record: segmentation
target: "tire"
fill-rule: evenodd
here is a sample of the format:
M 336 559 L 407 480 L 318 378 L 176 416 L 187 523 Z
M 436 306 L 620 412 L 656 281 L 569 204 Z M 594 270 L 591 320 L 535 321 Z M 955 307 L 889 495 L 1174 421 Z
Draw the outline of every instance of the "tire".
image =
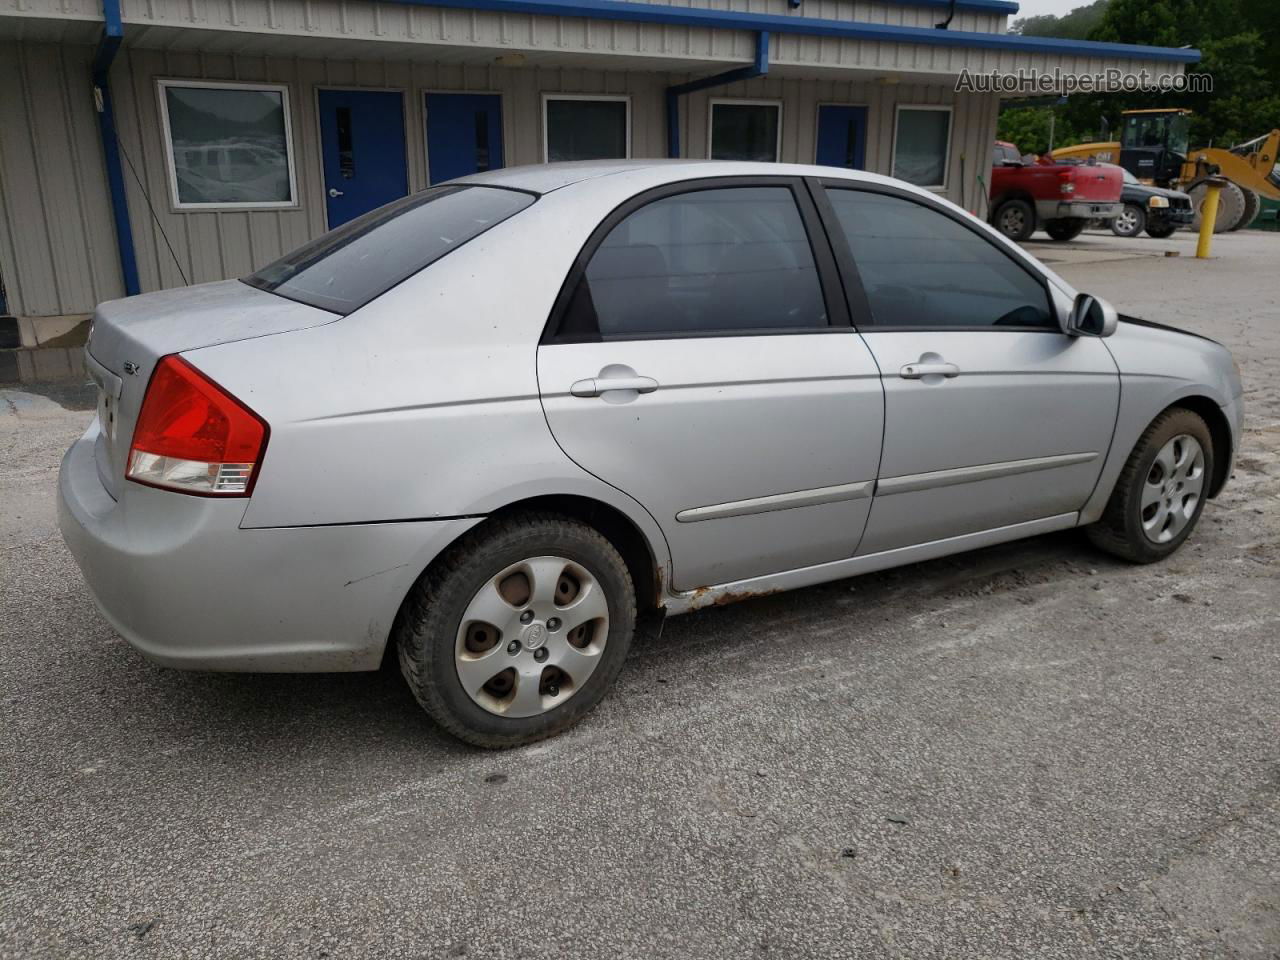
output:
M 1075 239 L 1084 229 L 1087 224 L 1087 220 L 1080 218 L 1064 218 L 1060 219 L 1052 219 L 1045 221 L 1044 228 L 1051 239 L 1060 242 L 1065 242 Z
M 558 734 L 580 720 L 603 698 L 621 670 L 636 628 L 636 598 L 629 571 L 615 547 L 593 528 L 558 514 L 529 512 L 490 521 L 461 539 L 429 567 L 410 591 L 392 628 L 403 675 L 419 704 L 446 731 L 469 744 L 489 748 L 509 748 Z M 604 613 L 576 628 L 568 611 L 592 596 L 591 609 Z M 561 603 L 569 581 L 577 585 L 576 595 Z M 476 616 L 478 612 L 505 621 L 497 625 Z M 537 614 L 533 620 L 520 620 L 522 610 Z M 565 618 L 558 628 L 552 619 L 557 612 Z M 472 692 L 465 688 L 462 673 L 467 672 Z M 520 650 L 509 652 L 513 640 Z
M 1159 415 L 1142 435 L 1124 466 L 1101 518 L 1085 529 L 1092 543 L 1104 551 L 1135 563 L 1150 563 L 1163 559 L 1177 550 L 1195 528 L 1205 503 L 1214 469 L 1214 451 L 1210 432 L 1202 417 L 1185 408 L 1173 408 Z M 1175 503 L 1182 498 L 1178 515 L 1172 520 L 1164 519 L 1175 514 L 1161 504 Z M 1185 499 L 1194 488 L 1195 502 L 1189 505 Z M 1189 440 L 1199 447 L 1198 473 L 1195 450 Z M 1184 461 L 1178 461 L 1180 443 Z M 1158 492 L 1152 504 L 1149 493 Z M 1168 463 L 1180 465 L 1170 470 Z
M 1176 225 L 1169 223 L 1161 223 L 1157 224 L 1149 222 L 1146 227 L 1146 232 L 1149 237 L 1156 239 L 1165 239 L 1171 236 L 1177 229 Z
M 1231 229 L 1239 230 L 1249 226 L 1257 217 L 1261 209 L 1261 199 L 1257 193 L 1242 186 L 1241 190 L 1245 203 L 1244 211 L 1240 219 Z
M 1218 234 L 1234 229 L 1245 211 L 1245 197 L 1239 186 L 1232 182 L 1227 182 L 1220 192 L 1218 212 L 1215 220 L 1214 233 Z M 1202 208 L 1208 192 L 1208 186 L 1203 181 L 1190 187 L 1187 191 L 1192 197 L 1194 212 L 1193 229 L 1199 231 L 1202 221 Z
M 1034 232 L 1036 225 L 1036 218 L 1034 209 L 1030 203 L 1019 199 L 1013 199 L 1002 202 L 993 215 L 993 225 L 1006 237 L 1014 241 L 1019 242 L 1029 239 Z
M 1136 237 L 1147 228 L 1147 218 L 1145 210 L 1137 204 L 1126 203 L 1123 207 L 1121 214 L 1109 222 L 1110 229 L 1116 236 L 1127 238 Z

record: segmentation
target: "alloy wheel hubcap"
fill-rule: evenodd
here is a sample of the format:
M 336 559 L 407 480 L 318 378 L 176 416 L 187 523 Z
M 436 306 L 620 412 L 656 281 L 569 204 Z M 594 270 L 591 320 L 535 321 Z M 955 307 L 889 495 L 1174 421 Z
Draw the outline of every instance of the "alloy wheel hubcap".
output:
M 1024 225 L 1024 217 L 1022 211 L 1014 209 L 1004 211 L 1001 220 L 1005 231 L 1010 233 L 1019 231 Z
M 505 717 L 529 717 L 544 713 L 563 703 L 583 687 L 599 663 L 608 637 L 609 621 L 606 596 L 596 578 L 585 567 L 564 557 L 542 556 L 525 559 L 500 571 L 483 585 L 469 603 L 461 618 L 455 644 L 455 668 L 466 695 L 488 712 Z
M 1136 226 L 1136 215 L 1131 211 L 1127 209 L 1117 217 L 1117 224 L 1124 233 L 1133 233 Z
M 1161 448 L 1150 468 L 1143 486 L 1141 501 L 1141 520 L 1144 533 L 1154 543 L 1167 543 L 1179 535 L 1188 525 L 1194 516 L 1202 495 L 1205 477 L 1204 452 L 1198 440 L 1184 433 L 1174 437 Z

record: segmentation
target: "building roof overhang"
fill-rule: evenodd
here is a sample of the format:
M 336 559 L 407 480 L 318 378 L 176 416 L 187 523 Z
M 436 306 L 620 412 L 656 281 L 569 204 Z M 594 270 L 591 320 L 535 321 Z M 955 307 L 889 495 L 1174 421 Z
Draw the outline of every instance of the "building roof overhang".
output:
M 626 68 L 692 72 L 750 60 L 756 34 L 767 31 L 780 39 L 774 62 L 784 70 L 867 71 L 906 78 L 956 76 L 963 70 L 1100 68 L 1147 65 L 1172 74 L 1201 59 L 1199 50 L 1083 41 L 811 17 L 802 12 L 764 13 L 620 0 L 210 0 L 201 14 L 186 0 L 124 0 L 125 46 L 161 46 L 167 49 L 217 49 L 220 41 L 241 52 L 297 56 L 393 56 L 393 46 L 422 58 L 442 46 L 454 47 L 453 60 L 479 56 L 518 52 L 537 62 L 616 63 Z M 103 23 L 99 0 L 0 0 L 0 37 L 74 40 L 87 29 L 94 40 Z M 1004 13 L 1017 5 L 1001 0 L 957 0 L 958 7 Z M 632 31 L 624 41 L 601 42 L 592 36 L 592 26 Z M 665 31 L 657 46 L 641 42 L 643 30 Z M 694 43 L 670 42 L 680 28 Z M 472 25 L 461 30 L 449 25 L 450 15 Z M 570 35 L 570 42 L 543 39 L 548 33 Z M 492 21 L 484 30 L 476 28 L 477 19 Z

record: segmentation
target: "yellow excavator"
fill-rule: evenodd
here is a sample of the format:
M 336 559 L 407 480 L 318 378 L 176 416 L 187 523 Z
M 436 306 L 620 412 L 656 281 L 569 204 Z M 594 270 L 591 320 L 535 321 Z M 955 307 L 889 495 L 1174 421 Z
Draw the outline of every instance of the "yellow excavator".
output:
M 1218 173 L 1230 182 L 1221 192 L 1214 232 L 1223 232 L 1247 226 L 1257 217 L 1264 197 L 1280 204 L 1280 129 L 1226 149 L 1211 147 L 1188 150 L 1190 110 L 1180 109 L 1150 109 L 1123 111 L 1120 141 L 1087 143 L 1053 150 L 1053 158 L 1086 160 L 1092 156 L 1099 161 L 1117 163 L 1142 182 L 1189 192 L 1195 211 L 1194 229 L 1200 226 L 1201 208 L 1208 191 L 1204 179 Z

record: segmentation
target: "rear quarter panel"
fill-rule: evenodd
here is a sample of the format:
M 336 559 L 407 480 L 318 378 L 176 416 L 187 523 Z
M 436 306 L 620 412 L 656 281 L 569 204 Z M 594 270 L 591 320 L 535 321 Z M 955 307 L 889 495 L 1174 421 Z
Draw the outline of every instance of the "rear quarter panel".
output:
M 535 358 L 539 337 L 561 283 L 592 226 L 618 201 L 566 190 L 546 195 L 530 208 L 461 247 L 352 315 L 326 326 L 192 351 L 187 357 L 264 417 L 272 427 L 268 447 L 242 528 L 369 523 L 483 515 L 518 500 L 548 494 L 580 494 L 611 504 L 631 518 L 647 537 L 662 566 L 669 564 L 665 542 L 655 523 L 638 503 L 579 468 L 558 448 L 542 414 Z

